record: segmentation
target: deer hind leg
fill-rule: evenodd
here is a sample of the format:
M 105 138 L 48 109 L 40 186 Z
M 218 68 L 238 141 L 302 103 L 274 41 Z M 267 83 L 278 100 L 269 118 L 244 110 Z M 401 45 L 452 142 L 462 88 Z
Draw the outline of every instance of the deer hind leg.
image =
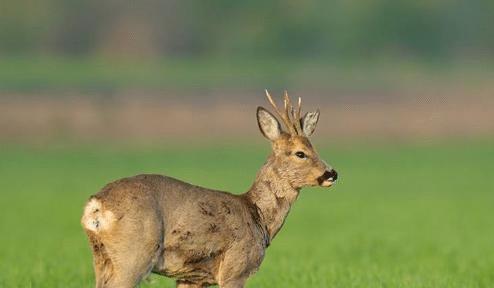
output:
M 152 210 L 144 213 L 136 211 L 128 210 L 124 214 L 118 213 L 105 209 L 100 200 L 93 198 L 87 205 L 82 219 L 82 223 L 88 236 L 93 252 L 93 263 L 95 271 L 97 288 L 128 288 L 135 287 L 145 275 L 149 273 L 163 252 L 162 227 L 162 222 Z

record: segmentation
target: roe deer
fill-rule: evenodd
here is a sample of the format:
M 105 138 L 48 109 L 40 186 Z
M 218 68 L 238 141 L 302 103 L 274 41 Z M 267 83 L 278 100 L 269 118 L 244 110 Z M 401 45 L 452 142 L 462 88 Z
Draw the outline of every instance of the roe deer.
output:
M 93 251 L 93 262 L 97 287 L 135 287 L 145 275 L 151 272 L 174 278 L 178 287 L 205 287 L 218 284 L 222 288 L 243 287 L 248 277 L 257 271 L 263 259 L 266 249 L 281 228 L 302 187 L 307 186 L 331 186 L 337 180 L 337 173 L 319 158 L 308 138 L 314 131 L 319 118 L 319 112 L 310 112 L 301 117 L 301 100 L 298 98 L 298 107 L 294 108 L 286 92 L 284 96 L 284 109 L 279 109 L 267 91 L 266 96 L 285 127 L 284 131 L 275 116 L 262 107 L 257 107 L 257 121 L 262 134 L 272 143 L 272 152 L 258 173 L 252 186 L 245 194 L 237 195 L 196 186 L 166 176 L 156 175 L 141 175 L 121 179 L 107 185 L 98 193 L 90 197 L 85 207 L 81 221 Z

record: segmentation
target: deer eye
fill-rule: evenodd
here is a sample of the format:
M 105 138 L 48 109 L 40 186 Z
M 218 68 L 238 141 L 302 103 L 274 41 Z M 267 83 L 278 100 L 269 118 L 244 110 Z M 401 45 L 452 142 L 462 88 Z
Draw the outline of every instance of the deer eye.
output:
M 306 154 L 304 152 L 300 151 L 299 151 L 295 153 L 296 156 L 303 159 L 304 158 L 306 158 Z

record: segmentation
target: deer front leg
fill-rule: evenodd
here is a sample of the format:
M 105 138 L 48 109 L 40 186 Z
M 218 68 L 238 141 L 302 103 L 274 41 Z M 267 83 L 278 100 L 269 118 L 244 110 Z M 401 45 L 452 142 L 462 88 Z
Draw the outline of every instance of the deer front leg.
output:
M 230 280 L 223 282 L 225 283 L 219 283 L 219 287 L 222 288 L 243 288 L 247 279 L 247 277 L 242 277 L 244 278 L 234 279 L 228 279 Z
M 243 247 L 241 246 L 233 247 L 228 251 L 227 251 L 223 260 L 220 265 L 218 272 L 218 284 L 220 288 L 243 288 L 245 285 L 247 279 L 257 268 L 260 262 L 256 261 L 257 259 L 250 256 L 249 254 L 253 249 L 250 251 Z M 253 261 L 252 259 L 256 259 Z
M 220 288 L 243 288 L 247 279 L 249 274 L 246 270 L 245 262 L 240 260 L 241 259 L 236 259 L 236 261 L 229 261 L 227 262 L 223 261 L 218 272 L 219 272 L 218 284 Z M 226 256 L 224 260 L 228 259 Z
M 203 286 L 190 282 L 178 280 L 177 282 L 176 280 L 176 287 L 179 288 L 199 288 L 203 287 Z

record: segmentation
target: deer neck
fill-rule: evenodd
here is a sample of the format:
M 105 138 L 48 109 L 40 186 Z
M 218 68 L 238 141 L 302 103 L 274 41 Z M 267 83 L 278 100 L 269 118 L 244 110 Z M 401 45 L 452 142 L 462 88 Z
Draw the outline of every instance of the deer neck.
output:
M 255 205 L 259 213 L 261 225 L 266 228 L 270 241 L 274 238 L 283 225 L 292 205 L 296 200 L 299 193 L 299 189 L 293 188 L 287 180 L 282 178 L 274 162 L 274 158 L 270 156 L 264 166 L 259 170 L 254 183 L 250 190 L 245 194 L 247 199 L 253 204 Z

